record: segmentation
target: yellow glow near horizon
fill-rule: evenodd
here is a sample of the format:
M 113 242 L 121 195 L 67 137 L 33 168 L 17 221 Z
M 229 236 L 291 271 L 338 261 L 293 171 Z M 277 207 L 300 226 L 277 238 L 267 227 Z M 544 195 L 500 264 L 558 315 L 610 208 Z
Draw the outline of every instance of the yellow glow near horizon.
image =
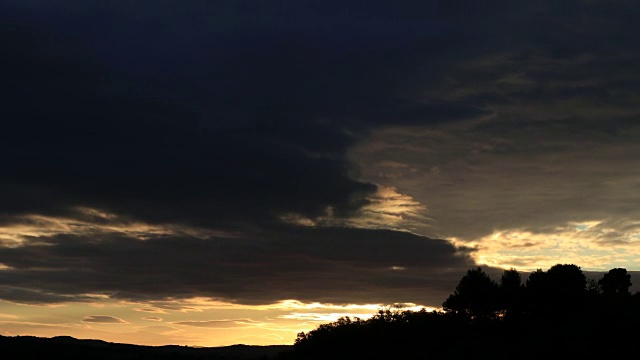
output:
M 292 344 L 299 332 L 311 331 L 320 324 L 335 321 L 342 317 L 368 319 L 387 304 L 332 304 L 285 299 L 275 303 L 250 305 L 221 301 L 203 297 L 140 302 L 119 301 L 102 294 L 88 294 L 91 303 L 61 303 L 43 306 L 23 305 L 0 301 L 0 335 L 63 336 L 147 345 L 225 346 L 239 343 L 254 345 Z M 476 263 L 507 269 L 512 267 L 522 271 L 532 271 L 539 268 L 546 269 L 560 262 L 577 264 L 584 270 L 607 270 L 617 266 L 633 270 L 627 264 L 637 264 L 640 254 L 639 224 L 633 224 L 623 232 L 607 227 L 605 221 L 593 220 L 568 222 L 564 225 L 544 232 L 534 232 L 523 229 L 499 229 L 488 235 L 475 240 L 451 238 L 453 245 L 477 247 L 477 251 L 471 253 Z M 199 230 L 173 226 L 158 226 L 126 221 L 116 216 L 93 209 L 81 209 L 79 219 L 26 215 L 14 224 L 0 227 L 0 246 L 20 246 L 25 238 L 35 239 L 58 234 L 98 234 L 102 232 L 117 232 L 142 241 L 151 236 L 189 233 L 195 236 L 210 236 Z M 395 188 L 381 188 L 368 206 L 351 219 L 304 219 L 293 216 L 288 220 L 307 226 L 331 225 L 331 221 L 341 221 L 343 225 L 367 228 L 397 228 L 407 231 L 422 218 L 418 215 L 427 209 L 409 196 L 398 193 Z M 400 309 L 417 311 L 423 308 L 429 311 L 440 309 L 405 303 Z M 404 271 L 404 267 L 400 264 L 387 267 L 391 271 Z M 105 219 L 108 223 L 98 223 L 83 216 Z M 0 263 L 0 271 L 12 269 L 7 265 Z
M 239 343 L 257 345 L 292 344 L 299 332 L 312 330 L 322 323 L 334 321 L 341 317 L 346 317 L 366 319 L 374 315 L 385 304 L 333 304 L 286 299 L 275 303 L 250 305 L 227 302 L 201 297 L 186 299 L 168 299 L 160 301 L 133 302 L 113 299 L 103 294 L 84 294 L 91 302 L 75 303 L 59 303 L 43 305 L 29 305 L 0 301 L 0 318 L 0 335 L 24 335 L 45 337 L 70 336 L 82 339 L 99 339 L 104 341 L 145 345 L 225 346 Z M 75 213 L 67 217 L 56 217 L 33 214 L 16 217 L 13 222 L 0 227 L 0 247 L 16 247 L 34 244 L 43 238 L 59 235 L 72 235 L 93 236 L 102 234 L 117 233 L 135 239 L 143 241 L 150 237 L 168 235 L 187 235 L 199 237 L 217 236 L 234 237 L 234 234 L 170 225 L 153 225 L 130 220 L 98 209 L 88 208 L 77 208 Z M 357 218 L 344 220 L 353 226 L 369 227 L 380 219 L 385 219 L 385 224 L 398 223 L 410 218 L 416 204 L 410 197 L 400 194 L 388 187 L 375 196 L 370 207 Z M 421 306 L 414 304 L 404 304 L 403 309 L 419 310 Z M 12 269 L 8 265 L 0 264 L 0 271 Z M 401 271 L 403 267 L 397 266 L 392 270 Z
M 70 336 L 82 339 L 99 339 L 110 342 L 127 343 L 158 346 L 171 344 L 202 347 L 241 344 L 259 345 L 292 344 L 299 332 L 311 331 L 319 325 L 345 317 L 367 319 L 384 307 L 379 304 L 340 304 L 306 303 L 292 299 L 264 305 L 244 305 L 202 298 L 163 301 L 133 302 L 119 301 L 101 296 L 91 303 L 71 303 L 59 304 L 55 307 L 23 305 L 0 301 L 0 334 L 7 336 L 24 335 L 45 337 Z M 417 310 L 423 308 L 415 304 L 406 304 L 400 309 Z

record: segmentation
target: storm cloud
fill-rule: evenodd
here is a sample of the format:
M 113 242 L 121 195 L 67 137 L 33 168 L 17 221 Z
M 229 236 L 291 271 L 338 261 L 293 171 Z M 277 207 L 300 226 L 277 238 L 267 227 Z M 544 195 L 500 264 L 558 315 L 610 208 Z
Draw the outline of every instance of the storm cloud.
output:
M 416 303 L 437 302 L 450 291 L 450 282 L 457 280 L 460 270 L 473 266 L 467 250 L 455 248 L 445 240 L 436 240 L 398 231 L 337 228 L 284 227 L 273 232 L 227 238 L 162 237 L 147 240 L 141 240 L 110 234 L 90 237 L 65 235 L 38 238 L 19 247 L 1 249 L 0 258 L 8 268 L 0 272 L 2 283 L 16 290 L 4 294 L 4 298 L 11 301 L 29 303 L 60 302 L 59 295 L 48 298 L 44 294 L 69 294 L 68 301 L 91 301 L 84 294 L 104 295 L 134 301 L 143 301 L 198 297 L 207 297 L 246 304 L 267 304 L 287 299 L 333 303 L 394 303 L 400 298 Z M 31 299 L 23 294 L 29 290 L 35 295 Z
M 53 3 L 42 1 L 5 1 L 0 7 L 3 83 L 10 93 L 3 99 L 0 150 L 4 155 L 0 183 L 0 299 L 19 303 L 46 304 L 74 301 L 89 302 L 97 296 L 142 301 L 204 297 L 245 304 L 266 304 L 288 299 L 342 304 L 410 302 L 438 307 L 468 268 L 484 263 L 493 275 L 506 266 L 541 267 L 564 261 L 548 248 L 555 244 L 579 264 L 633 267 L 638 251 L 637 194 L 638 114 L 638 7 L 628 2 L 573 1 L 514 4 L 504 1 L 461 2 L 441 1 L 395 4 L 379 1 L 186 2 L 142 1 L 117 5 L 69 0 Z M 597 252 L 613 244 L 626 255 L 606 256 Z

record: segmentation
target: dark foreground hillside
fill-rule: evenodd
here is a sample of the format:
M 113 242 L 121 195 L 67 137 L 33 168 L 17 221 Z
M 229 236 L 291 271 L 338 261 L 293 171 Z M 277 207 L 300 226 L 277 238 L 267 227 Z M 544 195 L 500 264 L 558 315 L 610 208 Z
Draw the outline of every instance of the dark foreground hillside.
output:
M 40 338 L 28 336 L 22 336 L 12 337 L 0 336 L 0 359 L 24 359 L 29 360 L 33 359 L 44 360 L 48 359 L 65 360 L 163 360 L 252 360 L 275 359 L 280 352 L 288 350 L 292 347 L 285 345 L 261 346 L 236 345 L 223 347 L 197 348 L 178 346 L 162 346 L 158 347 L 111 343 L 98 340 L 81 340 L 69 337 Z
M 481 268 L 470 269 L 443 305 L 443 311 L 411 311 L 394 308 L 382 309 L 369 320 L 342 318 L 335 322 L 321 325 L 308 333 L 299 333 L 291 352 L 281 354 L 282 360 L 349 359 L 439 359 L 494 359 L 603 359 L 634 358 L 640 354 L 640 292 L 632 294 L 628 290 L 631 285 L 629 273 L 623 268 L 612 269 L 599 280 L 587 280 L 579 267 L 571 264 L 558 264 L 545 271 L 539 270 L 531 273 L 524 284 L 515 268 L 505 271 L 499 283 L 489 278 Z
M 471 359 L 475 360 L 484 359 L 606 359 L 627 358 L 640 355 L 640 329 L 637 316 L 633 318 L 601 319 L 569 317 L 565 318 L 543 317 L 529 318 L 511 322 L 496 320 L 474 320 L 453 314 L 420 312 L 404 313 L 381 314 L 367 321 L 342 320 L 303 339 L 294 345 L 294 351 L 281 355 L 282 360 L 339 359 L 404 359 Z
M 499 282 L 493 280 L 480 268 L 470 269 L 460 281 L 454 292 L 444 302 L 442 311 L 410 311 L 395 307 L 383 309 L 366 320 L 346 317 L 334 322 L 321 325 L 309 332 L 299 334 L 293 346 L 235 346 L 215 348 L 194 348 L 175 346 L 151 347 L 109 343 L 92 340 L 79 340 L 68 337 L 46 339 L 30 337 L 0 337 L 0 359 L 75 359 L 110 360 L 170 359 L 247 360 L 267 359 L 282 360 L 428 360 L 471 359 L 475 360 L 540 359 L 608 359 L 637 358 L 640 353 L 640 292 L 630 293 L 631 277 L 624 268 L 612 269 L 599 280 L 588 280 L 578 266 L 570 264 L 558 264 L 545 271 L 534 271 L 524 283 L 515 269 L 505 270 Z

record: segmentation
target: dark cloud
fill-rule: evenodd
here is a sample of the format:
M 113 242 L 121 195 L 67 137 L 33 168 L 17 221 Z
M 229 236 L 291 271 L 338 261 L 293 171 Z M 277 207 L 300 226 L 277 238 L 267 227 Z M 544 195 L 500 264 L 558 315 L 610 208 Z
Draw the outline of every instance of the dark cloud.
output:
M 638 153 L 640 108 L 637 103 L 640 47 L 629 39 L 629 34 L 637 32 L 637 22 L 630 20 L 637 16 L 639 7 L 629 2 L 576 2 L 540 3 L 510 8 L 513 18 L 502 22 L 490 21 L 479 32 L 485 35 L 495 31 L 496 37 L 486 38 L 462 54 L 448 57 L 451 61 L 448 67 L 442 67 L 438 77 L 416 77 L 414 84 L 426 97 L 439 104 L 448 101 L 489 112 L 490 116 L 455 123 L 445 122 L 428 127 L 404 129 L 399 125 L 387 131 L 379 130 L 351 154 L 356 162 L 370 164 L 363 169 L 362 176 L 383 185 L 394 184 L 400 192 L 408 194 L 429 208 L 429 216 L 435 220 L 422 232 L 445 238 L 453 237 L 473 241 L 504 230 L 527 231 L 552 237 L 559 228 L 570 228 L 572 223 L 599 220 L 601 233 L 586 236 L 582 243 L 598 252 L 602 244 L 596 246 L 590 236 L 612 244 L 622 245 L 633 241 L 638 231 L 629 227 L 635 222 L 638 199 L 634 194 L 637 183 L 633 154 Z M 390 163 L 403 165 L 400 170 L 389 168 Z M 624 253 L 634 253 L 630 247 Z M 627 231 L 608 231 L 622 228 Z
M 37 239 L 34 244 L 0 249 L 0 262 L 11 268 L 0 271 L 0 278 L 5 290 L 3 299 L 25 303 L 24 297 L 17 297 L 13 292 L 34 288 L 56 295 L 51 301 L 60 301 L 59 296 L 82 296 L 86 294 L 102 294 L 129 300 L 157 300 L 203 296 L 247 304 L 266 304 L 285 299 L 339 303 L 379 303 L 408 302 L 438 304 L 452 288 L 460 275 L 473 265 L 466 250 L 456 249 L 448 242 L 401 232 L 363 229 L 286 227 L 276 231 L 238 238 L 213 238 L 209 239 L 164 237 L 143 241 L 110 234 L 101 237 L 61 236 Z M 31 301 L 48 302 L 42 296 Z
M 2 214 L 67 214 L 77 206 L 96 208 L 155 223 L 189 223 L 220 228 L 243 228 L 269 222 L 291 212 L 311 219 L 331 210 L 336 216 L 346 216 L 364 205 L 377 186 L 358 179 L 356 168 L 343 156 L 350 145 L 365 134 L 369 126 L 393 122 L 436 122 L 479 115 L 483 110 L 461 104 L 425 104 L 404 98 L 398 79 L 409 77 L 419 59 L 447 48 L 453 42 L 466 41 L 452 25 L 438 18 L 424 17 L 433 6 L 418 6 L 421 16 L 401 7 L 392 7 L 399 19 L 389 19 L 386 4 L 368 4 L 366 14 L 356 4 L 352 9 L 314 2 L 308 6 L 289 2 L 273 8 L 257 2 L 245 5 L 194 3 L 178 6 L 172 3 L 145 2 L 120 8 L 69 1 L 56 5 L 33 1 L 4 4 L 2 40 L 7 56 L 1 61 L 6 85 L 11 91 L 4 110 L 1 152 L 9 154 L 0 183 L 5 200 L 0 208 Z
M 94 300 L 92 297 L 84 294 L 64 294 L 43 290 L 40 286 L 35 286 L 32 288 L 26 288 L 20 285 L 14 286 L 10 284 L 13 282 L 6 282 L 0 288 L 0 298 L 18 303 L 27 304 L 45 304 L 69 302 L 88 302 Z
M 146 1 L 118 4 L 75 1 L 5 1 L 0 7 L 1 74 L 9 95 L 3 99 L 0 152 L 5 155 L 0 180 L 0 225 L 44 227 L 32 216 L 79 221 L 84 227 L 114 225 L 109 216 L 118 216 L 120 228 L 141 223 L 164 229 L 143 241 L 125 231 L 81 232 L 77 224 L 52 233 L 19 235 L 21 243 L 0 247 L 1 298 L 25 304 L 91 300 L 86 294 L 106 294 L 115 298 L 145 300 L 203 296 L 259 305 L 284 299 L 335 302 L 411 302 L 439 305 L 473 261 L 471 249 L 456 248 L 449 242 L 400 231 L 325 227 L 303 227 L 284 223 L 287 218 L 313 220 L 331 215 L 338 222 L 360 216 L 372 196 L 388 178 L 373 162 L 353 163 L 352 148 L 381 136 L 386 143 L 368 153 L 406 166 L 399 189 L 428 205 L 443 234 L 476 237 L 510 226 L 539 232 L 567 222 L 559 212 L 576 214 L 570 220 L 590 220 L 597 209 L 619 214 L 633 207 L 634 202 L 607 202 L 637 188 L 637 181 L 581 201 L 583 211 L 576 212 L 576 196 L 612 180 L 591 165 L 609 162 L 628 179 L 636 150 L 638 49 L 633 34 L 638 33 L 638 8 L 629 2 L 571 1 L 516 4 L 506 1 L 425 1 L 412 4 L 377 1 L 287 1 L 279 2 L 247 1 Z M 587 162 L 581 150 L 620 143 Z M 175 228 L 204 232 L 222 231 L 227 237 L 197 236 Z M 395 138 L 384 129 L 412 126 Z M 516 202 L 531 211 L 514 211 Z
M 61 30 L 44 35 L 45 29 L 35 29 L 19 23 L 2 33 L 10 57 L 4 60 L 8 86 L 12 89 L 4 119 L 2 152 L 13 154 L 7 161 L 8 170 L 1 180 L 9 201 L 3 203 L 3 212 L 61 212 L 70 207 L 80 205 L 107 209 L 151 221 L 192 222 L 228 226 L 237 221 L 267 221 L 284 212 L 294 212 L 315 217 L 331 205 L 338 212 L 348 212 L 365 203 L 365 196 L 375 190 L 375 186 L 349 178 L 349 164 L 341 157 L 351 140 L 346 133 L 318 119 L 313 110 L 297 111 L 287 105 L 281 108 L 268 99 L 261 106 L 262 96 L 269 96 L 265 88 L 253 94 L 235 93 L 230 101 L 209 93 L 209 112 L 194 114 L 198 109 L 187 103 L 174 104 L 189 85 L 176 84 L 171 80 L 155 94 L 149 89 L 111 90 L 112 82 L 143 81 L 138 76 L 109 69 L 93 47 Z M 219 81 L 214 77 L 207 80 L 207 86 L 216 88 L 213 92 L 229 93 L 238 81 L 243 89 L 255 89 L 256 83 L 235 76 L 231 79 Z M 235 124 L 234 110 L 222 108 L 218 102 L 241 101 L 238 105 L 248 118 L 248 123 Z M 241 76 L 251 67 L 247 65 L 241 69 L 223 71 Z M 77 59 L 67 56 L 67 47 L 79 54 Z M 273 80 L 286 83 L 286 78 Z
M 0 211 L 11 213 L 60 213 L 73 206 L 96 207 L 154 222 L 187 222 L 225 227 L 270 221 L 287 212 L 314 218 L 330 207 L 338 214 L 345 215 L 362 206 L 377 187 L 354 177 L 355 168 L 344 157 L 345 151 L 372 126 L 396 123 L 432 123 L 477 117 L 491 112 L 467 103 L 423 100 L 406 93 L 405 84 L 428 58 L 434 71 L 445 65 L 448 49 L 472 43 L 476 35 L 459 27 L 462 17 L 449 17 L 451 9 L 438 2 L 408 7 L 368 3 L 364 14 L 360 3 L 336 8 L 336 4 L 284 2 L 273 8 L 257 2 L 244 5 L 196 2 L 179 6 L 172 3 L 144 2 L 119 8 L 69 1 L 56 5 L 36 1 L 4 5 L 2 40 L 8 56 L 3 59 L 5 85 L 12 89 L 5 111 L 1 152 L 13 154 L 4 165 L 8 170 L 0 180 L 9 198 Z M 482 6 L 472 11 L 493 11 L 499 7 Z M 423 72 L 421 78 L 436 78 Z
M 41 304 L 64 302 L 92 301 L 96 299 L 84 294 L 108 295 L 112 298 L 136 301 L 160 301 L 206 297 L 243 304 L 267 304 L 286 299 L 332 303 L 378 303 L 387 304 L 406 302 L 439 306 L 454 289 L 457 283 L 467 270 L 475 266 L 467 250 L 456 249 L 446 241 L 430 239 L 406 233 L 380 230 L 297 228 L 271 233 L 269 237 L 236 239 L 159 238 L 143 241 L 106 234 L 98 241 L 90 242 L 84 237 L 64 236 L 50 238 L 45 242 L 0 251 L 0 261 L 11 268 L 0 271 L 1 295 L 3 300 L 20 303 Z M 483 267 L 491 277 L 499 281 L 502 269 Z M 188 324 L 195 326 L 231 326 L 216 321 Z M 586 275 L 597 280 L 604 273 L 589 271 Z M 522 272 L 523 281 L 527 278 L 528 272 Z

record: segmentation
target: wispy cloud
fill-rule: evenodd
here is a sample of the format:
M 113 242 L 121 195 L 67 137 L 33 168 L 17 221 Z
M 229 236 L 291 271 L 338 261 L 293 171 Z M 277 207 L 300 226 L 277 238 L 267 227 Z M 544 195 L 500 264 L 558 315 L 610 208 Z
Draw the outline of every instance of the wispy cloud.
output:
M 116 317 L 105 315 L 88 315 L 90 316 L 85 316 L 82 320 L 82 322 L 92 323 L 113 324 L 125 324 L 128 322 L 124 320 Z

